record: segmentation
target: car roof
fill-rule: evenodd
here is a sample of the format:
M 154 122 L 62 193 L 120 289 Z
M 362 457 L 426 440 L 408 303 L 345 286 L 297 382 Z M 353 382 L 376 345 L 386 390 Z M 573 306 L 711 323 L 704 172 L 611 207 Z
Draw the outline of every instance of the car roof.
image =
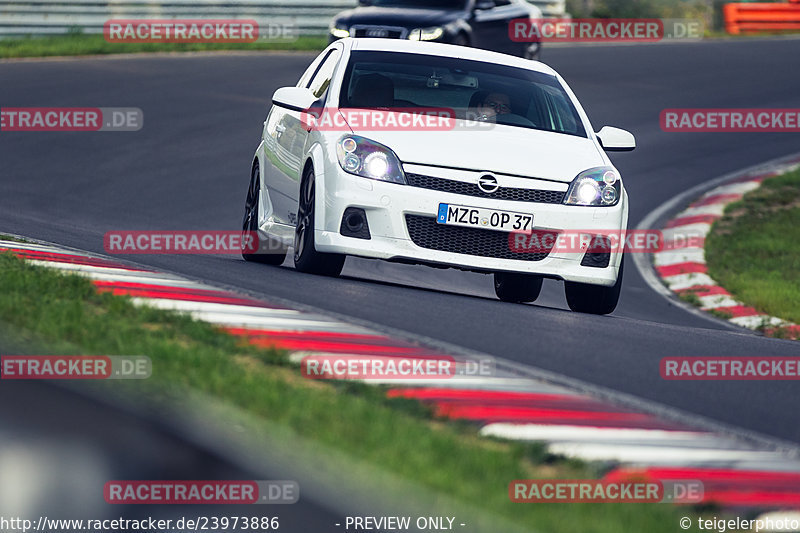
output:
M 339 41 L 352 50 L 365 51 L 376 51 L 399 52 L 459 58 L 497 64 L 501 64 L 520 68 L 524 68 L 551 75 L 556 75 L 555 71 L 547 65 L 536 61 L 485 50 L 469 47 L 440 43 L 380 38 L 355 38 L 349 37 Z

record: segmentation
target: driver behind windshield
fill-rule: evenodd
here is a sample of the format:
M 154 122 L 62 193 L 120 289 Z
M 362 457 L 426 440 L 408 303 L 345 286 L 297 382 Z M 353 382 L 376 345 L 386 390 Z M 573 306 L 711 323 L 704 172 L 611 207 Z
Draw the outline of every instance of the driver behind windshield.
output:
M 510 97 L 506 94 L 498 92 L 492 92 L 487 95 L 483 102 L 478 105 L 478 120 L 488 121 L 499 115 L 508 114 L 511 112 Z

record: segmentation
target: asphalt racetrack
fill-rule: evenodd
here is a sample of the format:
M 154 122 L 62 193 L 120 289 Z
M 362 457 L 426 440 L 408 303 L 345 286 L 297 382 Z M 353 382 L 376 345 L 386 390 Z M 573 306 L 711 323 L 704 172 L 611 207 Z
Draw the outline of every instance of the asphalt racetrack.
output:
M 315 54 L 295 53 L 234 53 L 222 55 L 173 55 L 0 62 L 0 107 L 138 107 L 144 111 L 144 128 L 138 132 L 68 133 L 0 133 L 0 230 L 103 253 L 103 235 L 110 230 L 239 230 L 251 160 L 274 89 L 294 83 Z M 747 382 L 670 382 L 660 379 L 658 362 L 664 356 L 787 356 L 800 354 L 800 344 L 758 337 L 688 313 L 652 290 L 629 260 L 620 305 L 614 314 L 603 318 L 568 311 L 561 282 L 547 281 L 539 301 L 530 305 L 503 304 L 494 297 L 491 276 L 349 258 L 341 280 L 295 273 L 289 262 L 280 268 L 248 263 L 235 256 L 129 256 L 137 262 L 267 298 L 281 298 L 328 312 L 539 368 L 774 438 L 800 443 L 793 381 Z M 800 39 L 751 39 L 695 43 L 545 48 L 542 59 L 559 71 L 573 88 L 597 130 L 605 124 L 628 129 L 637 136 L 638 150 L 611 156 L 622 173 L 631 200 L 630 228 L 668 199 L 712 178 L 800 150 L 796 135 L 785 133 L 663 133 L 658 118 L 663 108 L 800 108 L 800 71 L 791 65 L 800 54 Z

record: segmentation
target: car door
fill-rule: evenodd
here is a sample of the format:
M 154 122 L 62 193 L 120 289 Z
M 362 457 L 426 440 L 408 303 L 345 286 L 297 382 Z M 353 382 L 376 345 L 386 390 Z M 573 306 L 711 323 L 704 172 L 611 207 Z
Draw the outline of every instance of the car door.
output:
M 286 224 L 296 225 L 297 205 L 305 144 L 309 133 L 301 119 L 300 112 L 273 106 L 265 125 L 264 138 L 268 162 L 265 168 L 265 184 L 268 188 L 275 221 Z M 333 74 L 341 56 L 341 47 L 333 47 L 313 64 L 300 80 L 297 86 L 308 87 L 319 99 L 324 97 Z

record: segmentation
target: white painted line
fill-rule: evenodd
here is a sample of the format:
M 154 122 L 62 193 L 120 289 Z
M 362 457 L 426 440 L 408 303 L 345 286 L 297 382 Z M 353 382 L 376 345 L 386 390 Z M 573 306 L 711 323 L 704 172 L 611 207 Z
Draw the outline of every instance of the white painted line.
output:
M 688 262 L 693 263 L 705 263 L 705 256 L 703 248 L 685 248 L 681 249 L 654 253 L 654 262 L 655 266 L 666 266 Z
M 679 274 L 662 278 L 667 285 L 672 291 L 676 291 L 686 289 L 697 286 L 706 285 L 717 285 L 716 281 L 706 274 L 704 273 L 689 273 L 687 274 Z
M 761 182 L 757 180 L 747 181 L 729 184 L 718 187 L 709 192 L 705 197 L 723 194 L 743 194 L 755 190 L 760 186 Z
M 720 216 L 722 215 L 727 204 L 727 202 L 719 202 L 721 203 L 716 203 L 693 207 L 688 208 L 675 216 L 676 219 L 689 216 L 708 215 Z
M 796 170 L 800 167 L 797 163 L 786 163 L 781 165 L 776 165 L 772 172 L 776 175 Z
M 707 296 L 703 296 L 698 298 L 701 304 L 700 307 L 703 309 L 715 309 L 720 308 L 724 311 L 724 307 L 729 307 L 742 305 L 741 303 L 726 295 L 711 295 Z
M 42 260 L 30 258 L 25 260 L 41 266 L 47 266 L 58 269 L 82 272 L 103 272 L 107 273 L 118 272 L 134 272 L 140 274 L 147 272 L 152 273 L 156 273 L 153 271 L 142 271 L 116 267 L 113 266 L 103 267 L 91 265 L 85 265 L 66 262 Z M 176 277 L 175 279 L 180 279 Z
M 122 272 L 110 274 L 100 273 L 74 272 L 74 274 L 89 278 L 96 281 L 106 282 L 127 283 L 137 283 L 157 286 L 153 290 L 176 288 L 207 290 L 219 290 L 199 283 L 186 280 L 181 280 L 170 277 L 165 277 L 156 273 L 143 272 L 139 273 L 135 272 Z
M 270 316 L 260 317 L 256 316 L 194 311 L 188 313 L 195 319 L 209 322 L 216 325 L 228 327 L 238 327 L 252 329 L 266 329 L 278 331 L 325 331 L 355 333 L 369 333 L 369 330 L 356 328 L 336 321 L 312 317 L 286 317 Z
M 727 450 L 715 448 L 701 448 L 695 449 L 682 447 L 662 446 L 629 446 L 614 444 L 573 443 L 558 443 L 547 446 L 551 453 L 564 455 L 590 461 L 617 461 L 627 463 L 643 463 L 651 465 L 715 465 L 726 464 L 743 461 L 786 461 L 785 457 L 776 452 L 749 450 Z
M 698 239 L 704 239 L 710 230 L 712 224 L 706 223 L 692 223 L 663 229 L 662 232 L 664 243 L 689 244 L 696 243 Z
M 241 327 L 251 329 L 266 329 L 280 331 L 332 331 L 345 333 L 366 334 L 375 334 L 371 330 L 360 328 L 319 315 L 291 309 L 281 308 L 252 307 L 235 305 L 163 299 L 131 298 L 135 304 L 186 313 L 199 320 L 203 320 L 213 324 L 231 327 Z
M 84 253 L 69 251 L 60 248 L 32 243 L 22 243 L 10 241 L 4 241 L 0 241 L 0 248 L 9 249 L 13 248 L 41 252 L 57 254 L 65 254 L 90 258 L 88 254 Z
M 146 305 L 157 308 L 182 312 L 192 312 L 190 311 L 225 313 L 256 316 L 300 316 L 305 314 L 300 311 L 283 308 L 275 308 L 211 302 L 204 302 L 181 300 L 176 300 L 165 298 L 149 298 L 133 297 L 133 302 L 138 305 Z
M 478 390 L 491 392 L 527 393 L 560 395 L 577 399 L 584 398 L 573 391 L 562 387 L 528 379 L 499 376 L 491 377 L 479 381 L 464 379 L 458 376 L 448 379 L 429 379 L 422 383 L 409 383 L 404 381 L 403 385 L 416 388 L 423 387 L 428 388 L 433 387 L 460 390 Z
M 723 441 L 711 433 L 688 431 L 679 431 L 652 429 L 611 428 L 561 425 L 525 424 L 493 423 L 485 425 L 480 431 L 480 435 L 497 437 L 512 440 L 556 442 L 577 442 L 584 441 L 592 443 L 602 443 L 632 441 L 639 443 L 672 444 L 677 445 L 681 443 L 708 444 L 714 441 Z
M 750 329 L 757 329 L 764 325 L 774 326 L 787 325 L 788 323 L 779 318 L 761 314 L 756 315 L 742 316 L 729 319 L 730 322 Z M 724 312 L 724 309 L 719 310 Z
M 47 261 L 27 260 L 31 263 L 41 266 L 65 271 L 100 281 L 110 281 L 152 284 L 180 288 L 213 289 L 205 285 L 166 274 L 149 271 L 133 271 L 114 268 L 99 267 Z

